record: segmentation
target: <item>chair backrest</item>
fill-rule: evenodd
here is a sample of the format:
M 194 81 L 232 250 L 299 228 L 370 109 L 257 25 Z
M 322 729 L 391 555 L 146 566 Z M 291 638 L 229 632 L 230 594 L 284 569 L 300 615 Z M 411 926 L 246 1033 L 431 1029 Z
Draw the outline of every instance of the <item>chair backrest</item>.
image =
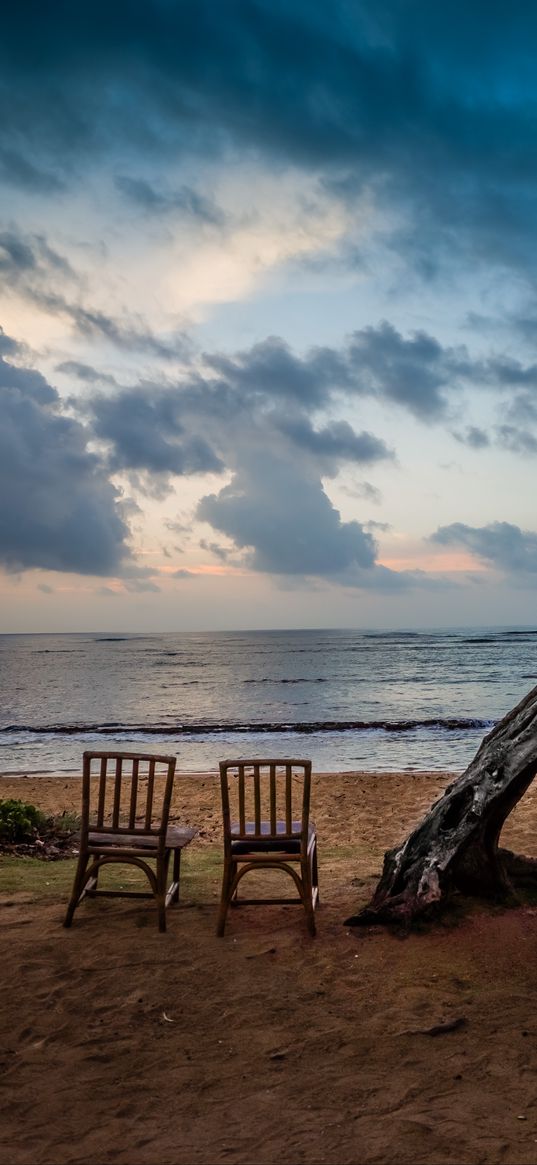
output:
M 220 772 L 225 846 L 231 845 L 231 838 L 249 840 L 271 837 L 283 840 L 306 840 L 308 832 L 311 782 L 311 760 L 279 758 L 273 759 L 249 759 L 227 760 L 220 763 Z
M 157 837 L 164 843 L 168 822 L 176 762 L 176 757 L 128 752 L 100 752 L 85 751 L 83 756 L 82 819 L 82 833 L 94 830 L 101 833 L 124 834 Z

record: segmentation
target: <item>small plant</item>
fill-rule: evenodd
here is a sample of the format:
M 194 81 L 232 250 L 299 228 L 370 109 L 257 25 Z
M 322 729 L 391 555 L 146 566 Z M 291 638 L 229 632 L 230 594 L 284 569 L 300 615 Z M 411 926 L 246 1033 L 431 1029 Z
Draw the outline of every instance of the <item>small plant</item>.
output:
M 44 813 L 33 805 L 20 800 L 12 799 L 0 800 L 0 841 L 7 843 L 29 842 L 33 840 L 40 829 L 46 825 L 46 818 Z
M 69 836 L 80 831 L 81 823 L 80 815 L 74 811 L 64 810 L 61 814 L 54 815 L 48 819 L 48 824 L 52 832 L 60 836 Z

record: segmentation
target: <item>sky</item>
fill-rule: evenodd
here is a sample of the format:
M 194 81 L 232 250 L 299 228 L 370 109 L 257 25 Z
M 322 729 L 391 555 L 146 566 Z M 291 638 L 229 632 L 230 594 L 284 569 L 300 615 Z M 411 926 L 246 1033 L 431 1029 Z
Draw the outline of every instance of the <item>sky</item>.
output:
M 0 631 L 135 631 L 315 627 L 431 627 L 535 624 L 537 581 L 537 70 L 537 8 L 532 2 L 391 0 L 99 0 L 21 0 L 4 12 L 0 53 Z

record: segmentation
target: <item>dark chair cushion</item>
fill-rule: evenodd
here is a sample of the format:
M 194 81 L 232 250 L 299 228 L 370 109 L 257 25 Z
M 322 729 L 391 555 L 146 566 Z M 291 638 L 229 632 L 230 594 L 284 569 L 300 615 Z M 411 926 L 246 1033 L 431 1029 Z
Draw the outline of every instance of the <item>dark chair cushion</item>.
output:
M 276 826 L 276 833 L 282 835 L 281 840 L 271 832 L 270 822 L 264 821 L 261 825 L 261 833 L 268 836 L 260 838 L 252 836 L 252 840 L 247 840 L 241 832 L 237 823 L 231 825 L 232 853 L 237 854 L 243 854 L 255 852 L 273 852 L 300 853 L 300 838 L 286 838 L 286 826 L 284 821 L 277 821 Z M 255 835 L 255 822 L 247 822 L 245 828 L 246 835 Z M 313 824 L 308 825 L 308 843 L 315 834 L 315 828 Z M 296 833 L 300 832 L 301 825 L 299 821 L 292 821 L 292 830 Z

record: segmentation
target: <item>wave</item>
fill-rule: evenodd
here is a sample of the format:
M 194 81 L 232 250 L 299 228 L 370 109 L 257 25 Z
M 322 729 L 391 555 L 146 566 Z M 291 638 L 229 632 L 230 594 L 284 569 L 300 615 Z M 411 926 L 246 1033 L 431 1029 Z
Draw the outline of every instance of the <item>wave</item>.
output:
M 245 684 L 262 684 L 266 683 L 279 684 L 294 684 L 317 683 L 328 683 L 327 679 L 323 677 L 309 677 L 287 678 L 281 678 L 263 677 L 258 679 L 250 678 L 241 681 Z
M 527 630 L 508 630 L 499 632 L 499 635 L 506 638 L 519 638 L 529 636 L 537 636 L 537 629 L 529 629 Z
M 499 640 L 495 638 L 491 637 L 472 637 L 470 638 L 462 639 L 460 643 L 467 644 L 491 644 L 499 642 Z
M 16 734 L 49 735 L 117 735 L 122 733 L 158 736 L 208 735 L 230 733 L 297 733 L 301 734 L 380 731 L 388 733 L 403 733 L 422 729 L 427 730 L 455 731 L 488 730 L 495 726 L 495 720 L 476 718 L 438 718 L 418 718 L 392 721 L 384 720 L 345 720 L 281 722 L 237 721 L 169 724 L 161 723 L 123 723 L 119 722 L 34 725 L 8 725 L 0 728 L 0 735 Z

